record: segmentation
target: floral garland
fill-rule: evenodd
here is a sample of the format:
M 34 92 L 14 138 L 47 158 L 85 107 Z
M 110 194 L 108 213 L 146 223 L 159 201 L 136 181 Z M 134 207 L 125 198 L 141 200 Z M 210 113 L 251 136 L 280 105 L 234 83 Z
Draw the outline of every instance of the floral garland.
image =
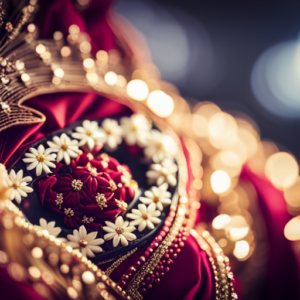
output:
M 111 240 L 114 248 L 120 245 L 127 246 L 129 241 L 133 241 L 138 238 L 133 232 L 137 229 L 140 233 L 147 229 L 151 231 L 161 222 L 161 213 L 165 207 L 171 205 L 171 194 L 168 190 L 169 186 L 177 186 L 176 176 L 178 169 L 174 159 L 178 150 L 177 145 L 171 137 L 155 129 L 145 116 L 138 114 L 134 114 L 129 117 L 120 118 L 120 126 L 115 119 L 104 119 L 100 127 L 97 121 L 84 120 L 81 126 L 77 126 L 69 136 L 65 133 L 53 137 L 52 141 L 47 141 L 48 149 L 41 144 L 36 148 L 30 148 L 23 159 L 27 166 L 27 170 L 35 173 L 37 177 L 48 175 L 43 179 L 38 180 L 39 194 L 43 205 L 51 210 L 64 216 L 64 223 L 70 228 L 74 229 L 73 234 L 68 234 L 66 238 L 58 238 L 63 242 L 75 249 L 79 249 L 84 256 L 95 257 L 95 253 L 103 252 L 101 245 Z M 98 152 L 102 148 L 108 151 L 115 151 L 123 139 L 129 147 L 136 145 L 144 150 L 145 160 L 151 163 L 150 170 L 146 172 L 149 185 L 155 184 L 140 197 L 138 207 L 125 214 L 129 203 L 133 200 L 135 193 L 134 182 L 129 168 L 108 155 L 103 153 L 94 158 L 93 154 Z M 23 169 L 16 172 L 12 169 L 9 174 L 9 183 L 12 189 L 11 200 L 15 200 L 18 204 L 34 190 L 29 186 L 34 179 L 30 176 L 23 177 Z M 61 227 L 55 227 L 55 221 L 47 222 L 44 218 L 40 218 L 38 228 L 57 238 L 61 231 Z M 100 227 L 105 233 L 103 238 L 97 238 Z

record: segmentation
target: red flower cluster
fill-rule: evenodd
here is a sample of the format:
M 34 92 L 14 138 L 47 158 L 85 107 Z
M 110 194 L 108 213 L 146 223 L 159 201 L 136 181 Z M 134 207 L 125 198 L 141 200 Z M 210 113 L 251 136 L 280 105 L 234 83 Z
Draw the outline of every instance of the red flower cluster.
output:
M 128 167 L 120 164 L 117 160 L 105 154 L 101 154 L 95 159 L 92 155 L 83 153 L 79 155 L 77 159 L 72 161 L 70 166 L 58 163 L 53 175 L 46 178 L 38 182 L 39 191 L 41 202 L 51 210 L 64 215 L 64 222 L 68 228 L 79 228 L 82 224 L 91 230 L 97 230 L 106 221 L 114 221 L 118 215 L 126 210 L 127 203 L 130 203 L 134 199 L 135 191 L 131 183 L 131 174 Z

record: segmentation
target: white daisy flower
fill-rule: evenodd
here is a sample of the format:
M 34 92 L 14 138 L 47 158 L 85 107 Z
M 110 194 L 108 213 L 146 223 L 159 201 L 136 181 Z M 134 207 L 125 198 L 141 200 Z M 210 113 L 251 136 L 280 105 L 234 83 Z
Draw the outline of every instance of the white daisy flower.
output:
M 147 205 L 152 204 L 150 203 L 155 203 L 157 208 L 161 211 L 162 211 L 164 206 L 172 204 L 171 203 L 171 193 L 167 191 L 168 187 L 168 183 L 163 183 L 162 185 L 158 187 L 154 186 L 149 190 L 144 193 L 146 197 L 140 197 L 139 200 L 143 203 Z
M 68 166 L 71 162 L 71 158 L 76 158 L 78 155 L 80 151 L 78 147 L 78 141 L 76 140 L 71 140 L 64 132 L 60 137 L 56 136 L 53 137 L 53 142 L 49 141 L 47 141 L 48 146 L 49 145 L 51 152 L 58 152 L 57 155 L 57 162 L 59 162 L 63 159 Z
M 57 238 L 57 237 L 61 231 L 61 228 L 59 227 L 55 227 L 55 221 L 52 221 L 48 223 L 47 222 L 44 218 L 40 218 L 39 222 L 40 226 L 38 226 L 38 229 L 42 230 L 46 230 L 49 234 L 53 236 L 62 242 L 64 242 L 67 240 L 64 238 Z
M 138 228 L 139 232 L 143 231 L 147 226 L 149 230 L 153 230 L 155 226 L 154 225 L 154 224 L 158 224 L 162 221 L 158 218 L 161 214 L 160 210 L 156 210 L 156 205 L 155 203 L 151 203 L 147 208 L 144 204 L 139 204 L 137 209 L 132 209 L 132 213 L 128 213 L 126 216 L 129 218 L 135 220 L 130 222 L 130 225 L 139 225 Z
M 166 158 L 160 163 L 162 164 L 153 164 L 149 167 L 152 169 L 146 172 L 146 176 L 148 177 L 148 184 L 152 184 L 156 182 L 157 185 L 161 185 L 165 182 L 169 183 L 171 186 L 175 186 L 177 184 L 176 173 L 178 169 L 177 165 L 171 160 Z
M 151 128 L 151 124 L 145 116 L 140 114 L 135 114 L 130 117 L 131 118 L 125 117 L 121 118 L 120 122 L 123 131 L 123 135 L 127 144 L 132 145 L 138 144 L 140 146 L 145 146 L 146 144 L 148 135 Z
M 27 166 L 27 170 L 31 170 L 35 168 L 36 168 L 36 175 L 39 176 L 42 174 L 42 169 L 47 174 L 52 172 L 49 168 L 49 167 L 54 168 L 57 166 L 53 163 L 51 162 L 55 160 L 55 159 L 54 155 L 51 155 L 52 150 L 49 148 L 45 150 L 44 146 L 43 145 L 39 145 L 38 149 L 33 148 L 29 148 L 30 153 L 25 153 L 26 158 L 22 159 L 25 163 L 29 163 L 31 164 Z
M 134 226 L 128 226 L 130 222 L 123 220 L 122 216 L 119 216 L 114 223 L 107 221 L 105 221 L 105 222 L 107 226 L 103 227 L 103 231 L 109 232 L 103 236 L 105 240 L 109 240 L 113 239 L 113 247 L 117 247 L 120 241 L 124 247 L 128 245 L 128 241 L 132 241 L 136 239 L 137 238 L 135 234 L 131 233 L 132 231 L 136 230 Z
M 98 143 L 99 139 L 105 135 L 99 131 L 98 122 L 94 121 L 84 120 L 81 126 L 76 127 L 75 129 L 77 132 L 72 133 L 72 137 L 77 139 L 80 140 L 78 146 L 83 146 L 87 144 L 88 147 L 90 151 L 92 151 L 97 143 Z
M 163 134 L 157 130 L 151 130 L 150 133 L 147 143 L 146 147 L 144 150 L 145 156 L 157 163 L 161 162 L 164 158 L 168 158 L 173 159 L 174 155 L 177 153 L 178 149 L 176 142 L 169 135 Z
M 103 249 L 98 245 L 102 245 L 105 241 L 101 238 L 95 239 L 98 233 L 97 231 L 87 234 L 87 231 L 84 225 L 80 225 L 79 231 L 75 229 L 73 232 L 73 235 L 70 234 L 66 237 L 71 241 L 67 242 L 67 245 L 72 247 L 74 249 L 80 249 L 81 252 L 83 256 L 95 257 L 94 253 L 98 253 L 103 252 Z
M 12 169 L 9 174 L 9 184 L 12 188 L 12 191 L 10 197 L 11 200 L 16 200 L 19 205 L 21 202 L 21 197 L 26 197 L 29 195 L 26 193 L 32 193 L 34 189 L 30 187 L 29 188 L 28 183 L 32 181 L 32 177 L 29 176 L 23 177 L 23 170 L 18 171 L 17 175 L 13 169 Z
M 103 136 L 100 140 L 103 144 L 107 144 L 106 145 L 110 150 L 114 150 L 122 141 L 121 134 L 122 136 L 122 130 L 117 121 L 112 119 L 105 119 L 102 123 L 102 128 L 99 128 L 99 130 L 103 135 Z

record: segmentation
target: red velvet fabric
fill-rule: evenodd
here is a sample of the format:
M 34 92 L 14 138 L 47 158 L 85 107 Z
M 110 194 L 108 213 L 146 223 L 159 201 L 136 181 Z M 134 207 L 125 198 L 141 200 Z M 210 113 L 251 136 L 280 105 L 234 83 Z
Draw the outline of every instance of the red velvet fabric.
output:
M 299 270 L 297 267 L 297 262 L 291 246 L 291 243 L 285 238 L 283 233 L 285 225 L 291 218 L 287 210 L 287 205 L 284 199 L 283 193 L 275 188 L 262 174 L 255 174 L 246 166 L 242 170 L 241 178 L 250 181 L 256 189 L 260 208 L 264 219 L 263 220 L 267 229 L 268 245 L 268 267 L 265 287 L 261 294 L 261 299 L 267 299 L 280 300 L 284 299 L 295 300 L 299 299 L 299 287 L 300 277 Z

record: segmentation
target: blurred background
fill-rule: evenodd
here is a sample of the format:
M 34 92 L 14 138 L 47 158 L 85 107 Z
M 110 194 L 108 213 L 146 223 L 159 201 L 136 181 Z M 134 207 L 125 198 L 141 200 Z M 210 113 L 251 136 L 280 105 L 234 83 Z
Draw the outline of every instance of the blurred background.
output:
M 154 63 L 158 66 L 163 79 L 174 83 L 180 90 L 181 94 L 192 102 L 207 100 L 214 102 L 222 109 L 228 112 L 235 111 L 240 111 L 251 117 L 258 125 L 262 138 L 272 140 L 279 146 L 280 150 L 287 150 L 293 153 L 299 161 L 300 155 L 300 139 L 296 136 L 300 129 L 300 42 L 298 41 L 300 25 L 300 1 L 286 0 L 284 4 L 280 1 L 195 1 L 163 0 L 155 1 L 133 0 L 120 0 L 115 3 L 115 10 L 126 17 L 144 36 L 149 46 Z
M 120 0 L 115 3 L 114 10 L 126 18 L 143 34 L 148 44 L 154 64 L 158 67 L 163 79 L 177 86 L 182 96 L 189 101 L 191 110 L 183 108 L 173 112 L 173 125 L 194 139 L 201 149 L 198 156 L 192 158 L 197 169 L 192 170 L 195 177 L 193 184 L 195 190 L 201 191 L 200 222 L 196 228 L 198 232 L 208 229 L 231 261 L 233 271 L 237 280 L 237 292 L 244 299 L 298 299 L 299 292 L 297 278 L 300 268 L 300 178 L 299 174 L 300 140 L 297 135 L 300 129 L 300 2 L 289 0 L 284 2 L 276 1 L 196 1 L 162 0 L 158 1 Z M 257 174 L 264 174 L 271 184 L 262 175 L 256 183 L 251 176 L 252 171 Z M 155 113 L 159 113 L 161 104 Z M 184 109 L 190 116 L 184 115 Z

